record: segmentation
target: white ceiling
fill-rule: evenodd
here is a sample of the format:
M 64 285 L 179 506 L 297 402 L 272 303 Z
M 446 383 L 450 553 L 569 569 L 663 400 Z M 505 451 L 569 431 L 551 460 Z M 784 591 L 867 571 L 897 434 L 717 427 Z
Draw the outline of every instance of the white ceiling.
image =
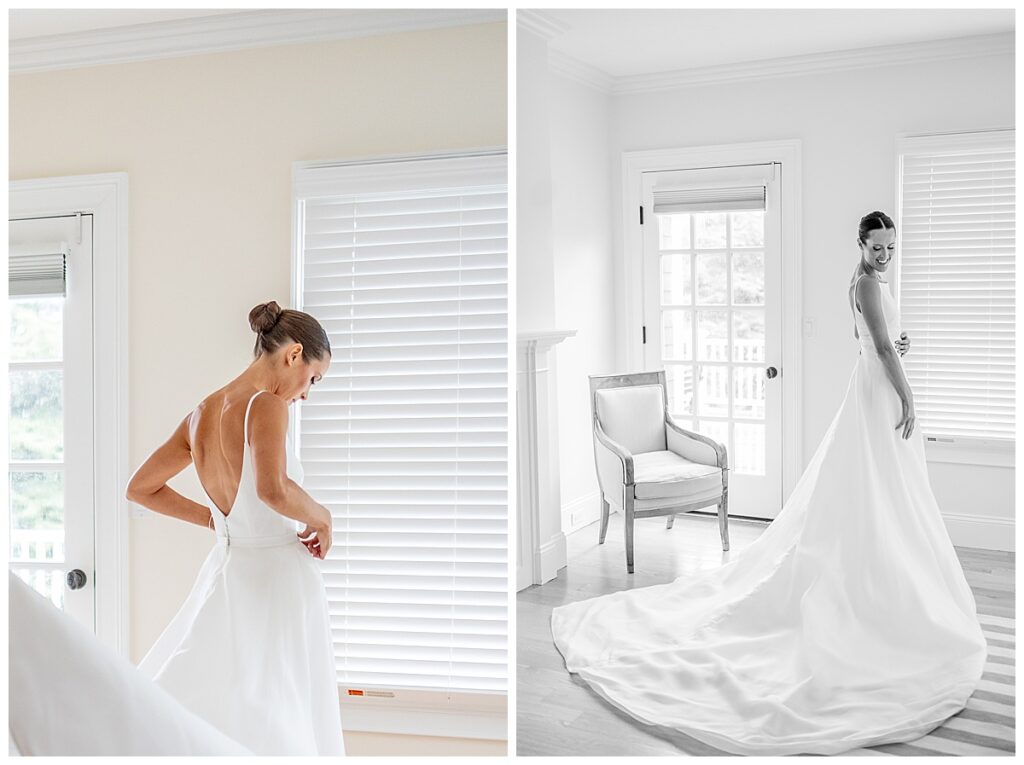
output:
M 793 56 L 958 37 L 1011 32 L 1015 29 L 1013 9 L 975 10 L 916 9 L 912 10 L 789 9 L 545 10 L 533 12 L 566 29 L 549 40 L 550 47 L 597 68 L 614 77 L 621 77 Z
M 241 12 L 246 9 L 216 10 L 195 9 L 185 10 L 101 10 L 79 9 L 46 9 L 42 10 L 10 9 L 9 14 L 9 40 L 16 40 L 49 35 L 81 32 L 90 30 L 164 21 L 173 21 L 190 18 Z

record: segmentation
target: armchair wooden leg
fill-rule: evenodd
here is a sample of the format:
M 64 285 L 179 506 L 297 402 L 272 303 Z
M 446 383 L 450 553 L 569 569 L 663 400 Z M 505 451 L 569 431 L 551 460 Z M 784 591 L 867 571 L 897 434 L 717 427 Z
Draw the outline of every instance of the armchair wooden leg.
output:
M 625 499 L 624 518 L 625 540 L 627 568 L 627 572 L 630 574 L 634 573 L 634 554 L 633 533 L 634 515 L 633 498 L 628 496 Z
M 605 540 L 609 520 L 610 508 L 609 503 L 602 494 L 601 499 L 601 521 L 599 537 L 599 544 L 603 544 Z
M 670 514 L 667 518 L 666 525 L 666 529 L 672 529 L 674 524 L 675 514 Z
M 720 531 L 722 542 L 722 547 L 723 551 L 729 551 L 728 522 L 728 493 L 723 493 L 722 499 L 718 506 L 718 512 Z

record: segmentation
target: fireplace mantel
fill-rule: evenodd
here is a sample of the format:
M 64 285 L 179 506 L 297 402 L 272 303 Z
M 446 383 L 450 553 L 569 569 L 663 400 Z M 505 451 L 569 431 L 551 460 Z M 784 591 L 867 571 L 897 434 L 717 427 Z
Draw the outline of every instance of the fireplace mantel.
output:
M 519 333 L 517 339 L 517 508 L 519 528 L 517 551 L 517 590 L 550 581 L 566 563 L 566 543 L 561 527 L 557 402 L 553 347 L 576 334 L 576 330 L 549 330 Z

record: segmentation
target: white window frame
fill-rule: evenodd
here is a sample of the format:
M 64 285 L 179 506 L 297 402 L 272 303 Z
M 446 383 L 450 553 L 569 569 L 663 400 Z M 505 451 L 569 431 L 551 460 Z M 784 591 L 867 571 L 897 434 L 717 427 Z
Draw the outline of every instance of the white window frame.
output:
M 782 363 L 786 381 L 782 404 L 782 487 L 784 504 L 803 471 L 802 353 L 801 206 L 801 140 L 787 140 L 658 149 L 622 153 L 622 280 L 620 284 L 620 305 L 624 305 L 623 344 L 619 352 L 630 368 L 639 369 L 643 367 L 643 348 L 640 331 L 643 321 L 642 285 L 643 235 L 637 223 L 641 199 L 642 172 L 778 162 L 783 167 L 781 175 L 783 275 Z
M 938 436 L 936 440 L 925 440 L 926 458 L 928 462 L 1006 467 L 1014 468 L 1015 444 L 1014 440 L 961 437 Z M 966 146 L 975 143 L 988 143 L 994 138 L 1006 136 L 1013 140 L 1014 129 L 988 130 L 925 134 L 915 133 L 900 133 L 896 135 L 894 160 L 896 197 L 895 219 L 898 237 L 902 235 L 903 179 L 903 156 L 910 151 L 920 152 L 930 147 L 939 148 L 947 147 L 953 142 L 961 143 Z M 895 295 L 900 299 L 902 260 L 893 276 Z
M 353 697 L 342 695 L 339 687 L 344 729 L 349 730 L 415 735 L 446 736 L 490 740 L 507 740 L 510 727 L 508 715 L 508 692 L 449 692 L 397 689 L 373 696 Z M 409 160 L 440 160 L 445 158 L 502 157 L 505 163 L 505 178 L 510 194 L 509 206 L 511 223 L 513 179 L 508 172 L 508 151 L 503 145 L 477 149 L 423 154 L 396 154 L 335 161 L 293 162 L 291 290 L 293 304 L 301 309 L 303 284 L 302 265 L 302 223 L 298 215 L 301 182 L 301 197 L 312 195 L 321 187 L 325 193 L 345 193 L 339 179 L 354 191 L 360 190 L 360 179 L 372 180 L 375 191 L 386 190 L 391 184 L 400 189 L 413 172 L 409 165 Z M 508 460 L 512 466 L 514 406 L 513 387 L 508 386 Z M 512 635 L 513 619 L 510 604 L 507 618 L 510 668 L 514 654 Z M 294 444 L 299 448 L 298 417 L 292 417 L 290 424 Z M 453 169 L 448 177 L 455 183 L 462 175 L 458 169 Z M 329 170 L 315 178 L 305 171 L 316 169 Z M 514 687 L 514 675 L 509 669 L 507 680 L 509 689 Z M 435 176 L 438 169 L 426 167 L 423 172 Z M 508 273 L 510 284 L 508 295 L 511 301 L 511 256 Z M 514 377 L 511 368 L 506 378 L 510 384 Z M 511 339 L 513 327 L 509 321 L 508 334 Z M 509 480 L 508 497 L 512 501 L 511 484 Z M 510 253 L 512 242 L 510 225 Z
M 93 360 L 94 454 L 95 552 L 96 634 L 99 640 L 129 661 L 129 503 L 123 494 L 129 478 L 129 381 L 128 176 L 125 172 L 11 181 L 9 185 L 9 219 L 58 215 L 91 214 L 93 218 Z

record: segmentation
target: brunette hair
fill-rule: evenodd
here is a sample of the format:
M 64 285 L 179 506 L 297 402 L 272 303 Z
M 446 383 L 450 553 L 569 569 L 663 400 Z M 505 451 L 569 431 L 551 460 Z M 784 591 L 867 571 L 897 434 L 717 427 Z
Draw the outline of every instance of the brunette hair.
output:
M 870 231 L 880 229 L 891 229 L 895 230 L 895 225 L 891 218 L 883 212 L 879 211 L 873 211 L 863 217 L 860 221 L 858 238 L 861 243 L 865 243 L 868 235 Z
M 307 364 L 331 355 L 329 336 L 315 317 L 305 312 L 289 309 L 282 309 L 275 300 L 255 306 L 249 313 L 249 323 L 253 331 L 258 333 L 253 356 L 257 358 L 264 353 L 272 353 L 285 344 L 291 342 L 301 343 L 303 347 L 302 357 Z

